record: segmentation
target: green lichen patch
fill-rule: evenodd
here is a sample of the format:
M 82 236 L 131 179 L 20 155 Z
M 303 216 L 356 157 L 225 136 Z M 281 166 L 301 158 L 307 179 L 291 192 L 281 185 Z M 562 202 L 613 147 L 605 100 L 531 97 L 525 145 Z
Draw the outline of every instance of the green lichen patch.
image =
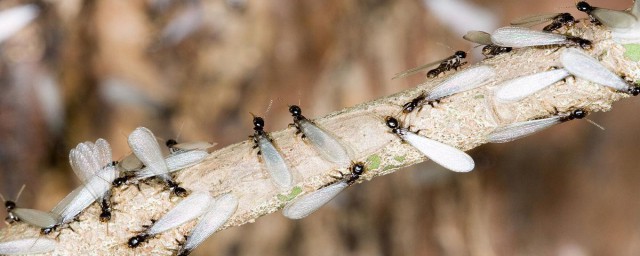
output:
M 382 160 L 380 156 L 378 155 L 372 155 L 368 157 L 366 161 L 368 170 L 375 170 L 379 168 Z
M 406 160 L 406 156 L 402 155 L 404 156 L 396 156 L 395 155 L 394 160 L 401 163 L 405 161 Z
M 302 188 L 297 186 L 295 187 L 294 187 L 288 195 L 281 194 L 277 195 L 278 200 L 282 201 L 287 202 L 293 199 L 299 195 L 302 191 Z
M 625 51 L 624 56 L 629 59 L 636 62 L 640 61 L 640 44 L 626 44 L 625 46 L 624 44 Z

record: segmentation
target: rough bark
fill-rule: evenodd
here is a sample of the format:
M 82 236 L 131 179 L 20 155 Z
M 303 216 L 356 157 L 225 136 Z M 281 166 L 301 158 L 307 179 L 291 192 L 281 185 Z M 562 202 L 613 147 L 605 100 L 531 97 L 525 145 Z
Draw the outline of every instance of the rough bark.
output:
M 615 101 L 628 97 L 625 93 L 617 93 L 606 87 L 578 79 L 570 78 L 517 103 L 497 104 L 492 101 L 492 89 L 501 81 L 545 70 L 559 64 L 558 58 L 563 49 L 554 47 L 542 49 L 531 48 L 518 50 L 489 59 L 477 64 L 491 65 L 499 72 L 493 82 L 478 89 L 448 97 L 434 108 L 428 107 L 405 116 L 400 115 L 401 105 L 455 73 L 451 71 L 441 78 L 429 79 L 415 88 L 339 111 L 313 121 L 335 135 L 348 147 L 356 161 L 366 161 L 368 170 L 360 181 L 366 181 L 427 160 L 419 152 L 390 133 L 383 120 L 388 115 L 400 117 L 415 130 L 420 129 L 422 135 L 465 150 L 471 149 L 486 143 L 485 136 L 498 126 L 553 115 L 556 111 L 565 112 L 579 107 L 591 112 L 608 111 Z M 81 214 L 78 221 L 70 224 L 70 228 L 63 228 L 50 236 L 57 237 L 60 246 L 50 255 L 168 255 L 179 246 L 177 241 L 183 241 L 195 221 L 162 234 L 137 249 L 129 249 L 126 244 L 128 239 L 167 211 L 180 199 L 169 195 L 158 183 L 141 184 L 141 192 L 134 187 L 114 188 L 115 211 L 113 220 L 107 224 L 98 221 L 99 206 L 95 204 Z M 277 190 L 268 177 L 249 139 L 215 151 L 202 163 L 178 173 L 175 178 L 185 187 L 192 190 L 206 190 L 215 195 L 233 193 L 239 198 L 240 204 L 236 213 L 224 228 L 228 228 L 254 222 L 258 217 L 278 211 L 296 192 Z M 294 127 L 271 133 L 272 138 L 285 156 L 295 179 L 295 191 L 310 192 L 335 180 L 336 171 L 347 172 L 321 159 L 311 146 L 294 134 Z M 624 47 L 611 40 L 609 32 L 600 28 L 580 26 L 569 32 L 593 40 L 594 48 L 589 52 L 618 74 L 624 74 L 637 81 L 640 64 L 624 58 Z M 17 224 L 0 231 L 0 240 L 39 236 L 39 230 L 24 224 Z

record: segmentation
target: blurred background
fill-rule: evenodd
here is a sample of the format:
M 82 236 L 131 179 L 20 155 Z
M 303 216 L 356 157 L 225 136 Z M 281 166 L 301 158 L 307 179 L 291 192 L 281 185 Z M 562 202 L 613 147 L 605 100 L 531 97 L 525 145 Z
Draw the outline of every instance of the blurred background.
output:
M 306 116 L 312 118 L 407 89 L 423 80 L 423 75 L 391 81 L 394 73 L 451 55 L 456 50 L 473 51 L 472 63 L 481 59 L 478 48 L 460 38 L 468 30 L 492 30 L 517 17 L 546 12 L 570 12 L 584 18 L 573 7 L 574 1 L 538 0 L 503 1 L 497 0 L 386 0 L 269 1 L 247 0 L 178 1 L 174 0 L 118 1 L 49 0 L 39 3 L 38 18 L 0 44 L 0 194 L 13 199 L 23 183 L 27 185 L 18 203 L 24 207 L 49 210 L 79 183 L 68 165 L 67 152 L 79 142 L 103 137 L 111 141 L 115 160 L 129 153 L 125 137 L 137 126 L 146 126 L 163 139 L 215 141 L 221 147 L 246 139 L 252 132 L 250 112 L 266 116 L 268 131 L 283 129 L 291 121 L 286 105 L 300 103 Z M 478 165 L 471 174 L 452 174 L 429 162 L 350 188 L 326 207 L 302 221 L 292 221 L 274 213 L 251 224 L 217 233 L 195 251 L 194 255 L 632 255 L 640 255 L 640 165 L 636 157 L 640 154 L 639 119 L 630 117 L 640 105 L 636 99 L 617 102 L 612 112 L 590 116 L 608 130 L 602 131 L 584 122 L 571 122 L 518 141 L 501 145 L 485 145 L 470 152 Z M 631 0 L 593 0 L 590 4 L 620 10 L 631 6 Z M 1 0 L 0 11 L 33 2 Z M 270 101 L 273 108 L 265 114 Z

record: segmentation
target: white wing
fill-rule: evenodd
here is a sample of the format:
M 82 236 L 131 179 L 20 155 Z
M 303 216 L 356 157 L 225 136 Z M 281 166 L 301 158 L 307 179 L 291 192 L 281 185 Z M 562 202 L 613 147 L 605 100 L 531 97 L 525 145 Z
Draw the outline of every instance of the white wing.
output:
M 340 181 L 342 182 L 335 183 L 308 194 L 303 195 L 286 204 L 283 210 L 283 215 L 290 219 L 301 219 L 309 215 L 314 212 L 334 198 L 349 185 L 344 181 Z
M 35 254 L 46 253 L 55 250 L 58 243 L 52 239 L 38 237 L 36 238 L 28 238 L 17 240 L 2 242 L 0 242 L 0 254 L 5 255 L 12 255 Z
M 634 4 L 631 9 L 631 14 L 635 16 L 638 19 L 640 19 L 640 1 L 636 1 L 638 0 L 634 1 Z
M 190 235 L 184 245 L 183 250 L 192 250 L 204 241 L 208 237 L 219 229 L 223 225 L 227 222 L 230 217 L 235 213 L 238 205 L 238 199 L 232 194 L 225 194 L 219 198 L 207 209 L 206 213 L 202 216 Z
M 17 216 L 20 220 L 40 228 L 45 228 L 54 226 L 58 222 L 51 213 L 33 209 L 23 208 L 16 208 L 12 210 L 13 214 Z
M 557 69 L 520 77 L 507 81 L 501 84 L 495 95 L 498 100 L 508 102 L 517 101 L 527 97 L 538 91 L 539 91 L 561 80 L 570 75 L 565 69 Z
M 143 167 L 143 163 L 134 155 L 136 154 L 129 154 L 121 160 L 119 161 L 118 166 L 122 171 L 124 171 L 128 172 L 137 170 Z
M 621 11 L 608 9 L 604 8 L 597 8 L 588 14 L 594 17 L 604 25 L 611 28 L 629 28 L 633 26 L 638 21 L 637 17 L 625 11 Z
M 80 213 L 89 206 L 96 200 L 103 197 L 111 188 L 111 184 L 118 175 L 118 170 L 114 167 L 110 166 L 103 169 L 91 178 L 76 193 L 74 190 L 75 195 L 66 205 L 60 206 L 65 208 L 59 209 L 57 205 L 52 213 L 60 216 L 60 223 L 66 223 L 72 221 L 74 217 Z M 67 201 L 66 197 L 63 201 Z
M 440 142 L 421 136 L 407 130 L 403 137 L 403 139 L 413 146 L 433 161 L 450 170 L 456 172 L 468 172 L 474 169 L 475 164 L 472 158 L 464 152 L 456 148 Z
M 104 167 L 112 162 L 112 154 L 110 145 L 105 139 L 99 138 L 95 143 L 95 148 L 94 152 L 98 158 L 98 163 L 100 164 L 100 168 Z
M 205 192 L 194 192 L 179 203 L 157 221 L 153 225 L 146 233 L 150 235 L 155 235 L 168 230 L 172 229 L 200 216 L 209 206 L 213 199 L 209 193 Z
M 548 118 L 528 121 L 517 123 L 502 127 L 498 128 L 488 135 L 487 140 L 492 143 L 502 143 L 512 141 L 529 135 L 539 131 L 547 128 L 553 125 L 561 122 L 562 117 L 558 116 Z
M 426 100 L 429 101 L 437 100 L 447 96 L 477 88 L 495 76 L 495 71 L 492 67 L 485 65 L 479 65 L 459 72 L 435 87 L 428 93 Z
M 75 148 L 70 151 L 69 158 L 70 164 L 74 172 L 83 183 L 84 183 L 91 177 L 101 168 L 98 163 L 97 158 L 94 152 L 94 144 L 90 142 L 84 142 L 79 144 Z
M 265 166 L 271 177 L 277 186 L 283 190 L 287 190 L 291 188 L 292 184 L 292 177 L 290 172 L 281 154 L 275 147 L 268 139 L 264 137 L 260 137 L 258 140 L 258 144 L 260 149 L 261 155 L 264 161 Z
M 483 31 L 468 31 L 463 37 L 465 40 L 483 45 L 490 45 L 494 43 L 491 40 L 491 34 L 488 33 Z
M 533 30 L 527 28 L 517 27 L 503 27 L 498 29 L 492 34 L 491 39 L 494 44 L 505 47 L 525 47 L 538 46 L 562 44 L 567 42 L 566 36 L 558 34 Z
M 69 205 L 77 196 L 84 188 L 84 186 L 81 186 L 75 189 L 66 196 L 51 210 L 51 214 L 59 221 L 61 221 L 62 217 L 61 216 L 65 209 L 69 208 Z
M 206 151 L 195 150 L 191 151 L 187 151 L 182 153 L 170 154 L 165 160 L 166 164 L 168 168 L 168 173 L 178 171 L 194 165 L 201 161 L 209 155 Z M 136 179 L 143 179 L 159 175 L 148 168 L 144 168 L 136 173 Z
M 164 179 L 168 179 L 168 174 L 167 176 L 168 168 L 163 157 L 158 143 L 152 132 L 146 128 L 142 127 L 138 127 L 129 135 L 128 140 L 129 145 L 135 155 L 146 167 L 150 172 L 154 173 Z
M 202 141 L 194 141 L 196 142 L 191 142 L 179 143 L 173 146 L 172 150 L 179 152 L 195 150 L 198 150 L 205 151 L 215 146 L 218 143 L 213 143 Z
M 302 132 L 311 143 L 315 147 L 322 157 L 329 161 L 340 165 L 341 166 L 349 166 L 351 162 L 351 159 L 345 147 L 332 135 L 320 128 L 310 121 L 301 119 L 300 124 Z
M 32 4 L 31 4 L 21 6 L 4 10 L 0 12 L 0 43 L 7 39 L 30 23 L 34 19 L 36 18 L 39 12 L 38 8 Z
M 566 48 L 562 54 L 561 58 L 561 62 L 565 69 L 575 76 L 601 85 L 610 87 L 617 90 L 626 92 L 630 86 L 623 79 L 612 72 L 602 65 L 599 61 L 585 53 L 582 50 L 574 48 Z

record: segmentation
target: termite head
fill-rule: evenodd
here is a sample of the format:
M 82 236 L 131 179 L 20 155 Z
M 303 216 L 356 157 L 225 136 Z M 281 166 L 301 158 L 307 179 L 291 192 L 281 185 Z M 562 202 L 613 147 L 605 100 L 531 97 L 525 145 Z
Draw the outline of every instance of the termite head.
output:
M 165 145 L 169 148 L 171 148 L 178 144 L 176 140 L 172 139 L 170 139 L 166 141 Z
M 466 58 L 467 54 L 466 52 L 462 51 L 456 51 L 454 54 L 455 57 L 460 58 Z
M 254 128 L 252 128 L 256 131 L 263 131 L 264 129 L 264 119 L 262 117 L 254 116 L 253 118 L 253 122 Z
M 7 202 L 6 200 L 4 204 L 7 211 L 8 212 L 12 211 L 16 207 L 16 203 L 13 201 L 8 200 Z
M 586 117 L 587 113 L 588 112 L 582 109 L 576 109 L 570 114 L 569 118 L 570 120 L 575 119 L 581 119 L 585 117 Z
M 596 9 L 593 7 L 585 1 L 581 1 L 577 3 L 576 2 L 576 7 L 578 11 L 584 12 L 588 14 L 594 10 Z
M 128 247 L 131 248 L 135 248 L 139 246 L 144 242 L 149 239 L 150 235 L 146 234 L 142 234 L 130 238 L 128 241 Z
M 634 96 L 636 96 L 640 94 L 640 86 L 635 86 L 630 88 L 629 87 L 628 93 Z
M 390 128 L 393 133 L 398 134 L 400 133 L 400 126 L 399 122 L 396 118 L 389 116 L 388 115 L 385 119 L 386 125 Z
M 291 105 L 289 108 L 289 112 L 293 115 L 291 116 L 297 117 L 301 115 L 302 113 L 300 112 L 302 112 L 300 107 L 296 105 Z
M 575 20 L 573 16 L 569 13 L 561 13 L 561 14 L 557 16 L 556 21 L 563 24 L 574 24 L 575 22 Z
M 358 162 L 353 165 L 351 169 L 353 175 L 358 175 L 358 176 L 364 173 L 365 169 L 364 164 L 362 162 Z

